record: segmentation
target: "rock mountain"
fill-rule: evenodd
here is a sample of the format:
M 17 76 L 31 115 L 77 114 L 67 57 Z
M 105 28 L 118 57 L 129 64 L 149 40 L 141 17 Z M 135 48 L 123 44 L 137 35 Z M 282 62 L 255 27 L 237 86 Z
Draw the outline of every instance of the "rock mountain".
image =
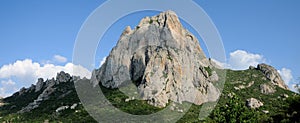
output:
M 270 80 L 273 85 L 276 85 L 280 87 L 281 88 L 288 90 L 288 87 L 283 80 L 280 75 L 275 68 L 269 65 L 262 63 L 263 64 L 259 64 L 257 67 L 257 69 L 261 71 L 265 74 L 266 78 Z
M 290 91 L 275 68 L 269 65 L 264 64 L 260 64 L 256 67 L 250 66 L 249 69 L 236 71 L 227 69 L 219 69 L 219 67 L 205 56 L 197 40 L 191 33 L 184 29 L 175 13 L 171 11 L 167 11 L 156 16 L 143 18 L 137 27 L 133 29 L 127 27 L 122 34 L 117 44 L 112 50 L 101 68 L 94 70 L 91 79 L 76 77 L 64 72 L 59 72 L 55 78 L 45 80 L 41 78 L 37 80 L 36 84 L 26 88 L 22 88 L 11 96 L 4 98 L 0 98 L 0 122 L 6 123 L 15 122 L 98 122 L 93 119 L 82 105 L 75 88 L 77 84 L 87 85 L 86 88 L 82 88 L 84 93 L 98 91 L 95 86 L 101 85 L 102 92 L 109 101 L 97 100 L 94 95 L 87 96 L 87 98 L 99 102 L 103 101 L 100 105 L 90 107 L 93 109 L 98 109 L 109 115 L 115 113 L 102 108 L 111 104 L 120 110 L 135 115 L 147 115 L 166 109 L 183 113 L 184 109 L 174 103 L 169 103 L 170 107 L 164 108 L 169 101 L 186 104 L 192 103 L 197 105 L 192 105 L 177 123 L 196 122 L 238 122 L 237 119 L 246 122 L 300 122 L 299 95 Z M 203 103 L 217 100 L 219 98 L 218 103 L 212 113 L 204 120 L 199 120 L 200 109 L 203 108 Z M 224 88 L 221 95 L 219 88 L 220 83 L 218 81 L 222 79 L 226 77 Z M 221 71 L 226 71 L 226 76 L 218 75 Z M 164 122 L 169 122 L 168 118 L 162 115 Z M 291 103 L 293 99 L 297 101 Z M 242 117 L 246 119 L 238 119 Z
M 216 101 L 220 95 L 220 91 L 212 84 L 212 80 L 218 80 L 215 71 L 212 79 L 204 67 L 212 67 L 212 62 L 207 58 L 202 50 L 196 37 L 186 29 L 182 25 L 176 14 L 172 11 L 167 11 L 155 16 L 143 18 L 138 25 L 133 29 L 126 27 L 117 44 L 112 50 L 104 63 L 100 69 L 93 71 L 92 79 L 96 86 L 99 82 L 104 86 L 108 88 L 118 88 L 125 84 L 122 83 L 134 82 L 137 87 L 137 91 L 143 100 L 147 100 L 149 104 L 159 107 L 165 107 L 169 100 L 180 103 L 184 101 L 191 102 L 198 105 L 210 101 Z

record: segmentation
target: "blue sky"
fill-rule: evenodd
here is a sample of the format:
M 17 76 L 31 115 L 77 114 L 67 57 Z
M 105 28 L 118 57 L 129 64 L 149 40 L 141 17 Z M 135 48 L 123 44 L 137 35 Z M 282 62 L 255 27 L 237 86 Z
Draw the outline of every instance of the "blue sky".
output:
M 81 26 L 89 15 L 100 5 L 105 1 L 101 0 L 52 0 L 44 1 L 34 0 L 22 1 L 9 0 L 0 2 L 0 39 L 1 43 L 0 48 L 0 67 L 12 65 L 6 68 L 14 69 L 18 67 L 17 60 L 19 60 L 19 64 L 27 64 L 31 70 L 31 73 L 13 72 L 0 75 L 0 96 L 7 96 L 7 95 L 23 86 L 30 86 L 39 75 L 43 77 L 50 77 L 54 75 L 50 74 L 39 73 L 28 78 L 24 77 L 38 70 L 42 71 L 47 68 L 53 69 L 53 74 L 58 70 L 67 70 L 72 60 L 73 48 L 77 34 Z M 300 1 L 295 0 L 285 1 L 264 0 L 266 1 L 254 0 L 243 1 L 237 0 L 220 1 L 214 0 L 197 0 L 196 3 L 198 3 L 210 17 L 219 31 L 223 41 L 229 65 L 235 69 L 244 69 L 245 65 L 263 62 L 270 64 L 280 71 L 286 74 L 286 78 L 290 78 L 290 84 L 297 81 L 300 76 L 300 57 L 299 53 L 300 35 Z M 99 66 L 100 62 L 115 44 L 124 28 L 129 25 L 133 28 L 139 21 L 142 17 L 155 15 L 158 12 L 146 11 L 128 15 L 117 22 L 111 27 L 101 41 L 97 51 L 95 69 Z M 242 58 L 248 58 L 244 63 L 236 63 Z M 189 29 L 193 29 L 186 24 L 183 24 Z M 205 49 L 204 43 L 200 42 L 203 48 Z M 292 79 L 289 73 L 292 73 Z

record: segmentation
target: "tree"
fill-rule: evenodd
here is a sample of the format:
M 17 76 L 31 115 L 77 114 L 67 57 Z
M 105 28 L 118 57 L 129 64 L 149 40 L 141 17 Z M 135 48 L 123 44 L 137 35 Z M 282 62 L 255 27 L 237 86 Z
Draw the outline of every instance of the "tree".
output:
M 233 96 L 226 104 L 225 106 L 220 106 L 216 108 L 210 117 L 211 118 L 215 121 L 218 122 L 228 123 L 237 122 L 250 123 L 255 122 L 259 122 L 256 120 L 260 119 L 258 117 L 258 113 L 253 109 L 246 107 L 245 102 L 240 100 L 237 96 Z
M 279 112 L 274 116 L 272 116 L 274 120 L 275 121 L 286 122 L 299 123 L 300 121 L 300 96 L 298 95 L 294 95 L 296 96 L 292 96 L 288 98 L 287 97 L 286 103 L 287 101 L 287 105 L 284 108 L 284 110 Z

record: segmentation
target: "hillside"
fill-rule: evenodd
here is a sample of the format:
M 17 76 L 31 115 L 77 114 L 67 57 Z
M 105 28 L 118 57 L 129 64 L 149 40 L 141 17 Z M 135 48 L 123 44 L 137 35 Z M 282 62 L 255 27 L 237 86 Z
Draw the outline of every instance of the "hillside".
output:
M 285 111 L 287 110 L 291 99 L 300 96 L 288 90 L 283 89 L 279 87 L 275 87 L 276 91 L 272 94 L 263 94 L 260 90 L 260 84 L 269 83 L 269 80 L 263 79 L 265 76 L 262 72 L 256 69 L 249 69 L 242 71 L 237 71 L 227 70 L 226 83 L 225 83 L 223 92 L 217 105 L 209 117 L 203 120 L 209 122 L 220 122 L 222 117 L 226 119 L 227 112 L 223 112 L 226 107 L 232 102 L 241 104 L 240 108 L 230 110 L 231 113 L 240 113 L 240 115 L 245 115 L 246 118 L 250 118 L 256 122 L 266 121 L 267 122 L 275 122 L 285 119 L 288 112 Z M 51 87 L 58 91 L 50 94 L 48 100 L 42 101 L 39 107 L 29 112 L 22 113 L 18 113 L 21 109 L 38 97 L 45 88 L 38 92 L 31 90 L 20 95 L 20 91 L 11 96 L 1 100 L 4 104 L 0 109 L 0 121 L 15 122 L 43 122 L 45 121 L 56 122 L 60 121 L 65 122 L 96 122 L 84 109 L 79 100 L 76 94 L 74 86 L 74 81 L 70 81 L 57 84 Z M 150 114 L 162 110 L 161 108 L 157 108 L 148 104 L 144 101 L 139 100 L 125 101 L 128 97 L 117 89 L 108 89 L 102 86 L 102 90 L 106 96 L 111 102 L 112 104 L 123 111 L 133 114 Z M 193 105 L 188 112 L 177 122 L 199 122 L 199 113 L 201 106 Z M 264 105 L 256 109 L 253 109 L 246 107 L 246 98 L 255 98 L 261 101 Z M 254 82 L 251 86 L 241 89 L 235 88 L 241 85 L 249 85 L 253 80 Z M 63 106 L 71 106 L 63 111 L 56 112 L 57 109 Z M 241 113 L 245 111 L 249 113 L 254 117 L 250 117 L 245 114 Z M 79 104 L 73 109 L 69 108 L 75 104 Z M 93 89 L 92 83 L 90 87 L 90 89 Z M 241 110 L 243 106 L 246 110 Z M 136 105 L 140 105 L 137 108 Z
M 171 11 L 166 11 L 152 17 L 144 17 L 137 26 L 133 29 L 126 27 L 116 45 L 111 51 L 105 62 L 100 68 L 93 70 L 91 79 L 82 78 L 68 74 L 63 71 L 59 72 L 55 78 L 45 80 L 41 78 L 37 80 L 36 84 L 32 85 L 28 88 L 23 88 L 9 97 L 0 99 L 0 121 L 5 123 L 14 122 L 134 122 L 177 122 L 181 123 L 188 122 L 288 122 L 299 122 L 299 95 L 290 91 L 278 72 L 274 67 L 263 63 L 259 64 L 255 67 L 251 66 L 246 70 L 235 71 L 233 70 L 223 69 L 212 60 L 205 55 L 196 37 L 183 27 L 175 12 Z

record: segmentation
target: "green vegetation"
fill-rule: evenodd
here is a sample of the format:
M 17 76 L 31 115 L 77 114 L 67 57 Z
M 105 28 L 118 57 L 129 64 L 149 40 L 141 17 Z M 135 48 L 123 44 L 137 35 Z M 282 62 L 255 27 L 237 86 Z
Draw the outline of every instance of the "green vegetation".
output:
M 273 121 L 279 121 L 288 123 L 292 122 L 299 123 L 300 121 L 300 97 L 298 94 L 297 96 L 293 96 L 287 99 L 287 105 L 285 105 L 285 106 L 282 110 L 281 109 L 279 113 L 271 117 L 275 120 Z
M 168 73 L 164 72 L 163 75 L 164 78 L 167 78 L 168 77 Z
M 142 100 L 131 100 L 127 102 L 125 100 L 130 97 L 127 96 L 118 89 L 108 89 L 102 86 L 101 85 L 101 89 L 103 93 L 110 102 L 112 105 L 121 110 L 128 113 L 136 115 L 141 115 L 141 114 L 145 115 L 154 113 L 161 110 L 161 108 L 158 108 L 151 105 L 147 104 L 147 102 Z
M 158 23 L 158 20 L 154 20 L 150 19 L 149 24 L 152 24 L 154 21 Z
M 225 106 L 220 107 L 220 106 L 216 108 L 210 116 L 211 120 L 221 123 L 222 122 L 234 122 L 241 123 L 239 122 L 248 123 L 259 122 L 256 120 L 260 119 L 258 117 L 259 114 L 256 110 L 246 107 L 245 102 L 239 99 L 238 97 L 234 96 L 232 98 L 226 102 Z
M 26 106 L 25 103 L 33 102 L 33 97 L 31 98 L 25 98 L 23 97 L 33 96 L 37 97 L 41 92 L 36 92 L 38 93 L 32 92 L 28 93 L 21 96 L 14 96 L 7 98 L 12 102 L 0 108 L 0 117 L 2 117 L 0 120 L 2 123 L 3 121 L 10 122 L 42 122 L 46 121 L 53 122 L 75 122 L 73 121 L 80 122 L 95 122 L 92 117 L 90 117 L 86 111 L 84 109 L 82 105 L 80 105 L 75 109 L 74 110 L 68 109 L 60 113 L 56 113 L 55 110 L 59 107 L 64 105 L 68 105 L 70 106 L 75 103 L 78 103 L 79 101 L 77 94 L 74 89 L 74 85 L 73 82 L 65 82 L 67 83 L 62 83 L 54 87 L 58 89 L 50 97 L 50 99 L 41 103 L 39 107 L 35 109 L 30 112 L 21 114 L 18 114 L 17 111 L 21 110 L 21 108 Z M 8 116 L 6 113 L 7 109 L 7 108 L 12 107 L 16 107 L 16 110 L 11 110 Z M 57 98 L 66 93 L 66 90 L 68 90 L 68 95 L 64 97 L 60 98 Z
M 154 72 L 151 71 L 150 74 L 151 78 L 154 74 Z
M 151 25 L 153 22 L 153 20 L 151 18 L 149 22 Z
M 235 71 L 227 70 L 226 80 L 223 92 L 215 108 L 207 118 L 203 119 L 199 119 L 200 110 L 203 106 L 192 105 L 184 116 L 178 121 L 179 123 L 202 122 L 250 122 L 300 122 L 300 96 L 290 91 L 276 87 L 276 92 L 272 94 L 262 94 L 259 87 L 261 84 L 269 82 L 260 71 L 256 70 Z M 56 113 L 55 111 L 58 107 L 66 105 L 71 105 L 79 102 L 74 86 L 73 82 L 66 83 L 62 83 L 55 87 L 58 89 L 52 94 L 50 99 L 41 103 L 40 107 L 28 113 L 21 114 L 15 113 L 27 104 L 37 98 L 37 96 L 42 92 L 30 92 L 26 93 L 22 96 L 15 95 L 11 97 L 4 99 L 4 102 L 8 103 L 7 105 L 0 107 L 0 122 L 6 121 L 13 122 L 42 122 L 46 121 L 53 122 L 96 122 L 84 109 L 82 105 L 79 105 L 75 110 L 67 109 L 60 113 Z M 124 101 L 130 97 L 128 97 L 118 89 L 108 89 L 102 86 L 100 86 L 103 93 L 112 105 L 125 112 L 136 115 L 145 115 L 154 113 L 162 110 L 164 108 L 159 108 L 149 105 L 146 101 L 138 100 L 134 100 Z M 253 97 L 265 103 L 262 107 L 255 109 L 248 108 L 245 104 L 246 99 L 250 98 Z M 245 88 L 237 90 L 235 87 L 242 85 L 246 86 L 253 81 L 254 84 Z M 62 98 L 57 98 L 66 93 L 66 89 L 70 93 Z M 211 73 L 212 69 L 208 68 L 204 69 L 210 73 Z M 94 88 L 87 88 L 84 90 L 89 91 Z M 213 84 L 215 85 L 221 86 L 217 82 Z M 285 94 L 289 96 L 288 98 L 282 96 Z M 265 113 L 264 111 L 268 111 L 270 113 Z M 216 71 L 217 73 L 223 70 Z M 94 98 L 92 96 L 88 98 Z
M 173 61 L 173 59 L 170 54 L 167 56 L 167 60 L 168 59 L 171 61 Z
M 213 75 L 212 74 L 212 69 L 209 67 L 204 67 L 206 71 L 207 71 L 209 76 Z

